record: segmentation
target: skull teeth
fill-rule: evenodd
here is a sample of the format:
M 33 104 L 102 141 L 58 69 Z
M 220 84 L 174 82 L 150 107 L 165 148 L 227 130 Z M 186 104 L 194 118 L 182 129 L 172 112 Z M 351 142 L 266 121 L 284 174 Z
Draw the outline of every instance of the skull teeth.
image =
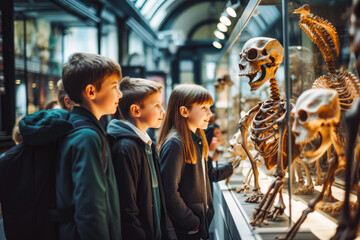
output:
M 313 136 L 308 139 L 301 139 L 301 141 L 299 142 L 296 143 L 299 144 L 300 144 L 304 146 L 309 143 L 320 137 L 321 137 L 320 134 L 320 132 L 316 132 L 318 133 L 311 135 Z
M 300 143 L 296 143 L 299 144 L 300 144 L 304 150 L 303 151 L 303 155 L 310 155 L 316 151 L 322 144 L 322 140 L 323 140 L 321 135 L 320 132 L 317 132 L 317 133 L 313 135 L 314 136 Z
M 241 73 L 237 76 L 246 76 L 250 77 L 252 75 L 256 75 L 256 73 L 260 70 L 256 70 L 258 71 L 246 72 Z

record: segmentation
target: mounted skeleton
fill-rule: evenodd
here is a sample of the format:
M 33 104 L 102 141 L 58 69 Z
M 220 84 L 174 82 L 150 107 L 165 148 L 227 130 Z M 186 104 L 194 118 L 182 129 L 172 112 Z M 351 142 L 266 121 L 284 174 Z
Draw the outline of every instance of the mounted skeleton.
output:
M 349 72 L 335 69 L 335 64 L 334 57 L 339 54 L 339 40 L 335 29 L 331 23 L 310 13 L 310 7 L 306 5 L 296 10 L 295 13 L 300 13 L 300 26 L 310 38 L 319 48 L 328 66 L 329 74 L 320 77 L 313 83 L 313 89 L 306 91 L 300 96 L 294 110 L 295 122 L 291 130 L 296 134 L 296 144 L 305 144 L 316 139 L 320 140 L 320 145 L 314 150 L 304 152 L 302 161 L 309 162 L 317 161 L 332 146 L 335 151 L 334 157 L 328 159 L 329 164 L 329 168 L 325 176 L 322 190 L 318 197 L 311 201 L 299 219 L 284 238 L 292 240 L 309 213 L 313 212 L 326 196 L 331 201 L 335 200 L 332 194 L 331 187 L 335 179 L 335 173 L 339 170 L 344 168 L 346 164 L 345 152 L 344 151 L 345 139 L 342 133 L 343 122 L 340 121 L 342 113 L 349 110 L 354 102 L 355 98 L 359 96 L 359 89 L 360 84 L 355 75 Z M 328 210 L 332 211 L 341 209 L 343 203 L 334 203 L 322 208 Z
M 260 103 L 251 109 L 239 122 L 239 130 L 241 134 L 240 142 L 250 160 L 254 177 L 254 194 L 245 201 L 250 202 L 257 202 L 260 198 L 262 200 L 255 212 L 252 219 L 251 224 L 262 223 L 266 217 L 270 217 L 274 219 L 279 215 L 283 214 L 285 207 L 282 196 L 282 191 L 285 175 L 287 168 L 286 140 L 287 131 L 285 122 L 286 108 L 286 101 L 280 98 L 277 82 L 275 75 L 278 68 L 283 59 L 283 47 L 276 39 L 260 37 L 251 39 L 246 42 L 240 54 L 240 60 L 239 64 L 240 72 L 239 76 L 248 76 L 251 92 L 259 89 L 265 82 L 270 81 L 270 99 Z M 268 170 L 276 168 L 274 174 L 275 178 L 265 195 L 261 194 L 258 178 L 259 175 L 256 161 L 250 153 L 247 147 L 247 137 L 249 131 L 250 133 L 250 139 L 253 141 L 255 148 L 264 160 L 265 165 Z M 273 205 L 276 195 L 279 194 L 279 201 L 273 209 Z M 294 148 L 294 160 L 298 155 L 298 149 Z

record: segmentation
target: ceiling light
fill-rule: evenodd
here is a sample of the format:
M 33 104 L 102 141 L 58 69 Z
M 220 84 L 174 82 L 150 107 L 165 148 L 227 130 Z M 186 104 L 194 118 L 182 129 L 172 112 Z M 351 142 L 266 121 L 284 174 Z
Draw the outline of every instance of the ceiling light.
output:
M 239 1 L 238 3 L 236 3 L 226 8 L 226 11 L 229 15 L 230 16 L 234 18 L 237 16 L 237 13 L 239 10 L 241 6 Z
M 220 18 L 220 22 L 227 26 L 230 26 L 231 25 L 231 21 L 228 17 L 227 15 L 226 17 L 227 13 L 226 15 L 222 14 L 222 16 Z
M 237 15 L 238 14 L 234 11 L 235 10 L 230 7 L 228 7 L 227 6 L 226 11 L 231 17 L 236 17 Z
M 218 38 L 222 40 L 225 39 L 225 35 L 221 32 L 217 30 L 215 30 L 214 33 L 214 35 Z
M 213 41 L 213 43 L 212 43 L 215 48 L 220 49 L 222 48 L 221 42 L 220 44 L 218 41 Z
M 217 24 L 218 31 L 219 30 L 223 32 L 226 32 L 228 30 L 227 26 L 220 22 L 220 23 Z

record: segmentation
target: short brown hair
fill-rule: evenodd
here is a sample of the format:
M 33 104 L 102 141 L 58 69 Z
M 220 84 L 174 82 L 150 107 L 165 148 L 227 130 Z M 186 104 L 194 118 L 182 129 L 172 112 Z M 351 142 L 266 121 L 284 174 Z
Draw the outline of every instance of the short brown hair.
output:
M 98 91 L 101 89 L 101 85 L 104 79 L 109 76 L 115 75 L 121 78 L 121 69 L 119 64 L 112 60 L 108 58 L 96 54 L 80 53 L 75 53 L 70 57 L 68 62 L 64 65 L 62 72 L 62 77 L 64 88 L 70 99 L 76 103 L 81 103 L 82 99 L 81 94 L 88 84 L 93 84 Z
M 119 101 L 118 110 L 119 108 L 120 113 L 124 119 L 128 120 L 130 117 L 130 106 L 133 104 L 139 104 L 142 108 L 145 99 L 150 95 L 162 90 L 162 85 L 154 81 L 139 78 L 135 78 L 125 77 L 119 83 L 119 88 L 123 95 L 123 96 Z

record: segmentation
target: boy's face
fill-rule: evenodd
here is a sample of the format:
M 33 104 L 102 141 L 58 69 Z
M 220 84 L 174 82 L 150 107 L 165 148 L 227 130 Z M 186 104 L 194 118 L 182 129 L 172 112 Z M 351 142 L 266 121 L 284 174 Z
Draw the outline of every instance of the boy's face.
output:
M 143 107 L 139 109 L 141 113 L 140 120 L 141 122 L 149 128 L 159 128 L 161 125 L 163 118 L 164 114 L 164 110 L 162 106 L 162 100 L 160 91 L 158 91 L 148 96 L 143 103 Z
M 112 76 L 105 77 L 105 78 L 101 86 L 101 90 L 97 92 L 96 99 L 94 99 L 94 101 L 99 109 L 101 109 L 103 115 L 109 114 L 113 114 L 116 112 L 119 100 L 122 96 L 122 95 L 118 87 L 118 83 L 120 79 L 119 77 L 115 75 L 110 75 Z
M 210 104 L 205 103 L 203 104 L 193 104 L 191 108 L 188 109 L 188 115 L 187 122 L 189 127 L 192 131 L 198 129 L 206 129 L 208 126 L 211 115 L 212 117 L 212 113 L 210 110 Z

